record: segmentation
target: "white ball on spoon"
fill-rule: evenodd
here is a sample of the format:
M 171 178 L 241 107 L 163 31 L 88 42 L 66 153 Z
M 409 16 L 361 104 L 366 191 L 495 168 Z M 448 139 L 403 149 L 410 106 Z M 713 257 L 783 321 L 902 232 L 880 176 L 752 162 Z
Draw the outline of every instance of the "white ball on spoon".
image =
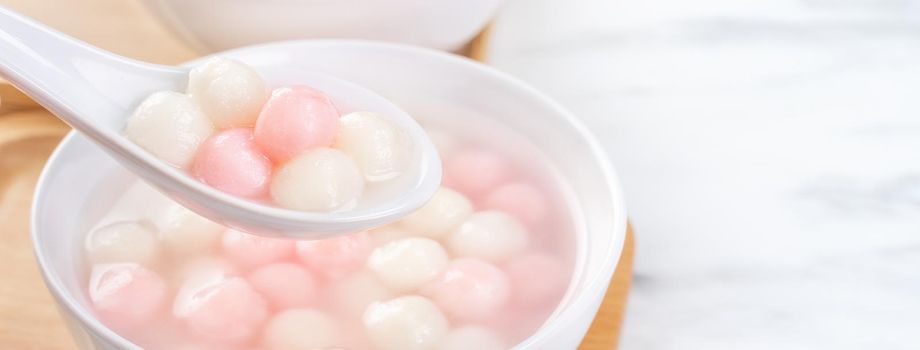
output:
M 381 116 L 370 112 L 354 112 L 341 117 L 339 131 L 334 147 L 341 150 L 351 156 L 362 171 L 366 181 L 375 182 L 385 181 L 396 177 L 403 173 L 410 164 L 412 155 L 411 141 L 406 132 L 392 122 Z
M 125 136 L 158 158 L 176 167 L 187 168 L 191 163 L 199 145 L 213 133 L 214 129 L 211 121 L 191 97 L 177 92 L 167 91 L 153 93 L 139 105 L 128 119 L 125 131 Z
M 271 184 L 271 195 L 275 202 L 283 207 L 297 210 L 310 211 L 330 211 L 354 206 L 364 189 L 364 181 L 359 170 L 352 159 L 342 152 L 338 150 L 327 148 L 317 148 L 306 152 L 292 159 L 280 167 L 275 174 Z
M 232 59 L 216 58 L 194 68 L 189 75 L 187 93 L 200 104 L 201 108 L 217 127 L 223 129 L 232 127 L 253 126 L 259 114 L 269 95 L 268 90 L 259 73 L 248 66 Z

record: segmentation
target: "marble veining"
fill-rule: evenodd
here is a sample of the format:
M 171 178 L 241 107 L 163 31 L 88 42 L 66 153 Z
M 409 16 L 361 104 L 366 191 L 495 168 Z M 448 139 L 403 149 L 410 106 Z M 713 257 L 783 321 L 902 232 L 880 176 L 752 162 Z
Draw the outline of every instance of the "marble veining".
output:
M 531 83 L 568 107 L 594 131 L 609 153 L 622 178 L 631 215 L 638 232 L 635 284 L 629 302 L 621 349 L 920 349 L 920 96 L 920 1 L 912 0 L 569 0 L 511 0 L 496 22 L 489 63 Z

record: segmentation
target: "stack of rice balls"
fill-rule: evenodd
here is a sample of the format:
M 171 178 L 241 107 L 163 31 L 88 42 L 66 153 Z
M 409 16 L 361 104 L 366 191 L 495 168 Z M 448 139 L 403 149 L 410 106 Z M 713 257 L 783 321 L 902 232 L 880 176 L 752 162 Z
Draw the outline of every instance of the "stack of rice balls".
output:
M 197 349 L 248 349 L 277 350 L 326 348 L 400 350 L 501 350 L 519 341 L 520 332 L 533 332 L 558 302 L 567 285 L 568 273 L 557 254 L 535 245 L 529 227 L 513 214 L 488 208 L 476 211 L 474 203 L 460 192 L 442 187 L 426 206 L 395 224 L 340 237 L 315 241 L 266 238 L 222 227 L 165 198 L 147 185 L 139 182 L 144 194 L 138 197 L 136 189 L 125 193 L 135 204 L 122 201 L 114 206 L 113 213 L 139 207 L 137 219 L 124 220 L 124 213 L 116 213 L 113 220 L 100 222 L 86 237 L 84 253 L 89 264 L 88 296 L 103 322 L 142 347 L 169 349 L 192 344 Z
M 396 178 L 406 170 L 412 160 L 412 143 L 405 131 L 383 116 L 370 112 L 354 112 L 341 116 L 333 100 L 321 91 L 302 85 L 283 86 L 269 91 L 259 74 L 250 67 L 234 60 L 215 58 L 191 71 L 186 93 L 167 91 L 153 93 L 140 104 L 128 120 L 125 133 L 129 139 L 169 164 L 187 170 L 202 182 L 227 193 L 249 199 L 271 203 L 288 209 L 325 212 L 351 209 L 358 203 L 367 183 L 379 184 Z
M 326 349 L 431 350 L 505 350 L 537 329 L 561 299 L 571 274 L 566 247 L 555 242 L 572 237 L 560 234 L 558 202 L 547 199 L 548 188 L 536 185 L 531 172 L 516 168 L 500 150 L 451 141 L 430 133 L 445 161 L 445 183 L 427 204 L 402 220 L 379 228 L 319 241 L 266 238 L 223 227 L 180 206 L 140 181 L 133 185 L 87 233 L 83 254 L 88 265 L 88 297 L 102 322 L 145 349 L 248 349 L 271 350 Z M 412 146 L 405 132 L 384 117 L 364 111 L 341 115 L 332 100 L 322 92 L 305 86 L 287 86 L 268 91 L 257 72 L 239 62 L 216 58 L 192 70 L 186 94 L 168 91 L 154 93 L 141 104 L 129 120 L 125 132 L 129 138 L 164 161 L 188 171 L 204 183 L 234 195 L 302 211 L 345 211 L 359 201 L 366 185 L 392 181 L 408 168 Z

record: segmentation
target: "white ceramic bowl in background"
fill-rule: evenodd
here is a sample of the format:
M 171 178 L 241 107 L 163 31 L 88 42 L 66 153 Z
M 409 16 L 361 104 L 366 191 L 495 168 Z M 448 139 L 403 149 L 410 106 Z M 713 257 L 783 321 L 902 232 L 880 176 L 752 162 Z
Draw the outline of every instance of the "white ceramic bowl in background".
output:
M 398 42 L 451 51 L 458 49 L 474 37 L 496 13 L 504 0 L 264 0 L 255 1 L 234 0 L 144 0 L 172 29 L 203 50 L 215 51 L 274 41 L 300 39 L 365 39 Z
M 478 115 L 514 130 L 533 144 L 545 157 L 565 186 L 566 196 L 573 213 L 577 242 L 574 276 L 564 299 L 551 317 L 534 335 L 517 345 L 514 349 L 542 350 L 575 349 L 587 330 L 600 304 L 619 257 L 626 230 L 626 213 L 617 178 L 604 153 L 594 138 L 576 118 L 550 99 L 507 75 L 467 59 L 437 51 L 394 44 L 353 41 L 300 41 L 271 44 L 225 52 L 220 55 L 237 58 L 258 68 L 280 61 L 297 61 L 309 70 L 331 74 L 364 85 L 393 100 L 424 121 L 450 118 L 452 122 L 465 122 L 464 116 Z M 84 291 L 79 254 L 86 222 L 85 217 L 116 196 L 112 175 L 124 170 L 79 133 L 71 133 L 52 155 L 40 179 L 33 206 L 32 232 L 35 251 L 45 280 L 78 343 L 85 349 L 139 349 L 100 323 L 90 309 Z

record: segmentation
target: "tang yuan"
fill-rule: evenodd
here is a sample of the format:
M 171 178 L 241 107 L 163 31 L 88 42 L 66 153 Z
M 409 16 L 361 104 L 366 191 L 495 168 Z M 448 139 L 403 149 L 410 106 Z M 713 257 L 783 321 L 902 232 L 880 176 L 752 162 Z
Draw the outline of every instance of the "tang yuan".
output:
M 200 181 L 225 192 L 242 197 L 259 198 L 267 194 L 273 166 L 267 157 L 263 155 L 254 143 L 252 131 L 245 128 L 236 128 L 222 131 L 211 136 L 201 145 L 193 164 L 193 173 Z
M 264 237 L 246 233 L 236 230 L 228 229 L 223 235 L 221 243 L 223 255 L 243 269 L 249 269 L 266 264 L 277 262 L 288 259 L 293 256 L 295 242 L 285 239 Z
M 335 147 L 351 155 L 355 160 L 367 181 L 376 182 L 388 180 L 397 176 L 406 170 L 411 159 L 410 146 L 411 142 L 406 132 L 392 122 L 375 113 L 365 112 L 355 112 L 341 117 L 341 125 Z
M 497 153 L 480 149 L 467 149 L 458 151 L 448 158 L 445 167 L 446 176 L 450 179 L 453 188 L 469 196 L 478 198 L 498 186 L 510 176 L 510 171 L 507 160 L 501 155 Z
M 121 263 L 117 264 L 109 264 L 93 265 L 89 285 L 89 295 L 94 308 L 100 315 L 105 322 L 115 327 L 129 331 L 137 331 L 136 327 L 141 327 L 150 322 L 163 311 L 164 304 L 167 300 L 167 287 L 164 281 L 158 274 L 139 265 L 131 263 Z
M 179 256 L 188 256 L 196 254 L 208 253 L 214 250 L 221 235 L 225 228 L 201 216 L 178 204 L 172 203 L 159 215 L 151 219 L 159 229 L 157 235 L 160 242 L 169 252 Z
M 364 200 L 365 190 L 372 182 L 376 187 L 394 185 L 416 159 L 415 146 L 405 130 L 387 116 L 369 111 L 352 111 L 342 116 L 335 99 L 322 90 L 298 84 L 270 87 L 254 69 L 236 60 L 215 58 L 191 70 L 186 93 L 163 91 L 152 94 L 129 117 L 124 131 L 127 138 L 167 163 L 189 171 L 191 176 L 220 191 L 245 199 L 299 211 L 320 212 L 351 210 Z
M 452 253 L 458 256 L 479 258 L 497 262 L 505 260 L 527 249 L 529 239 L 527 231 L 516 219 L 505 213 L 498 211 L 481 211 L 473 214 L 457 229 L 449 239 L 448 246 Z
M 215 58 L 193 69 L 190 74 L 187 90 L 187 94 L 195 100 L 219 129 L 254 125 L 259 112 L 268 97 L 267 88 L 258 73 L 247 65 L 235 60 L 220 58 Z
M 318 283 L 313 273 L 296 264 L 290 263 L 276 263 L 261 267 L 249 274 L 248 279 L 255 289 L 265 297 L 271 306 L 277 309 L 284 309 L 310 306 L 317 299 L 318 291 Z
M 420 209 L 409 215 L 400 222 L 403 227 L 418 234 L 436 239 L 445 239 L 473 213 L 473 206 L 470 200 L 463 195 L 449 188 L 441 187 L 429 201 Z
M 368 267 L 387 286 L 398 291 L 412 291 L 432 280 L 440 274 L 448 263 L 448 255 L 438 242 L 425 238 L 406 238 L 385 244 L 375 249 L 368 260 Z
M 490 193 L 482 200 L 481 207 L 486 209 L 502 211 L 511 215 L 529 227 L 534 227 L 541 222 L 548 212 L 549 208 L 545 195 L 538 189 L 534 186 L 523 183 L 511 183 L 500 186 Z
M 97 263 L 134 262 L 150 266 L 158 258 L 159 248 L 155 232 L 151 225 L 144 222 L 128 221 L 109 224 L 92 230 L 86 238 L 85 243 L 86 254 L 90 261 Z
M 170 279 L 170 284 L 178 289 L 176 300 L 191 298 L 198 289 L 211 284 L 221 281 L 230 277 L 239 276 L 241 272 L 233 263 L 226 259 L 221 257 L 207 254 L 185 260 L 178 264 L 166 272 Z M 182 303 L 176 302 L 177 305 Z
M 332 146 L 340 126 L 339 113 L 332 101 L 327 95 L 317 90 L 304 86 L 290 86 L 275 89 L 267 104 L 263 107 L 255 128 L 256 141 L 269 157 L 278 162 L 283 162 L 314 148 Z
M 449 263 L 445 270 L 437 278 L 422 289 L 422 294 L 428 296 L 436 303 L 450 316 L 454 319 L 464 321 L 483 321 L 500 312 L 507 302 L 511 293 L 510 283 L 505 273 L 496 267 L 484 261 L 473 259 L 458 259 Z
M 175 92 L 164 91 L 152 94 L 140 104 L 128 120 L 125 130 L 125 135 L 136 144 L 171 165 L 182 168 L 187 168 L 192 162 L 200 144 L 204 142 L 213 132 L 214 128 L 211 121 L 207 117 L 195 101 L 186 95 Z
M 266 350 L 308 349 L 389 350 L 508 350 L 538 330 L 560 303 L 571 279 L 575 250 L 575 226 L 561 185 L 539 155 L 520 155 L 529 145 L 511 142 L 519 139 L 498 130 L 482 130 L 476 119 L 463 120 L 454 125 L 436 125 L 447 180 L 426 205 L 404 218 L 370 230 L 321 240 L 267 238 L 223 227 L 175 203 L 152 189 L 121 194 L 99 220 L 86 222 L 82 249 L 88 298 L 98 319 L 140 348 L 155 350 L 191 349 Z M 277 88 L 253 119 L 208 116 L 218 128 L 204 137 L 187 170 L 205 183 L 237 196 L 293 209 L 315 211 L 348 210 L 388 184 L 387 178 L 404 166 L 402 156 L 381 150 L 401 145 L 400 130 L 377 115 L 346 110 L 340 118 L 339 105 L 321 91 L 295 86 Z M 252 75 L 236 72 L 241 83 L 211 82 L 212 90 L 189 101 L 222 101 L 222 88 L 250 86 Z M 222 64 L 200 71 L 197 79 L 215 79 Z M 284 129 L 293 131 L 289 138 L 278 136 Z M 217 102 L 206 110 L 223 109 Z
M 307 240 L 296 242 L 296 253 L 299 260 L 312 269 L 331 279 L 345 276 L 363 266 L 372 248 L 370 239 L 365 231 L 358 233 L 344 236 L 312 241 Z
M 306 211 L 330 211 L 356 205 L 358 199 L 363 191 L 364 185 L 360 172 L 352 159 L 340 151 L 328 148 L 317 148 L 304 153 L 281 166 L 272 181 L 270 190 L 272 199 L 283 207 Z
M 268 315 L 268 305 L 263 296 L 254 289 L 252 285 L 242 278 L 232 277 L 206 286 L 194 292 L 193 296 L 187 300 L 188 304 L 184 305 L 175 305 L 175 309 L 181 311 L 175 315 L 186 324 L 189 334 L 207 343 L 230 345 L 244 344 L 252 340 L 261 329 Z
M 370 339 L 377 348 L 383 350 L 418 350 L 435 349 L 447 332 L 449 324 L 446 318 L 436 305 L 426 298 L 415 295 L 409 295 L 382 302 L 374 303 L 368 307 L 363 316 L 364 327 Z
M 332 318 L 318 311 L 310 309 L 289 309 L 276 314 L 267 324 L 263 336 L 262 343 L 265 349 L 270 350 L 328 349 L 341 348 L 343 343 L 342 335 L 335 322 Z

